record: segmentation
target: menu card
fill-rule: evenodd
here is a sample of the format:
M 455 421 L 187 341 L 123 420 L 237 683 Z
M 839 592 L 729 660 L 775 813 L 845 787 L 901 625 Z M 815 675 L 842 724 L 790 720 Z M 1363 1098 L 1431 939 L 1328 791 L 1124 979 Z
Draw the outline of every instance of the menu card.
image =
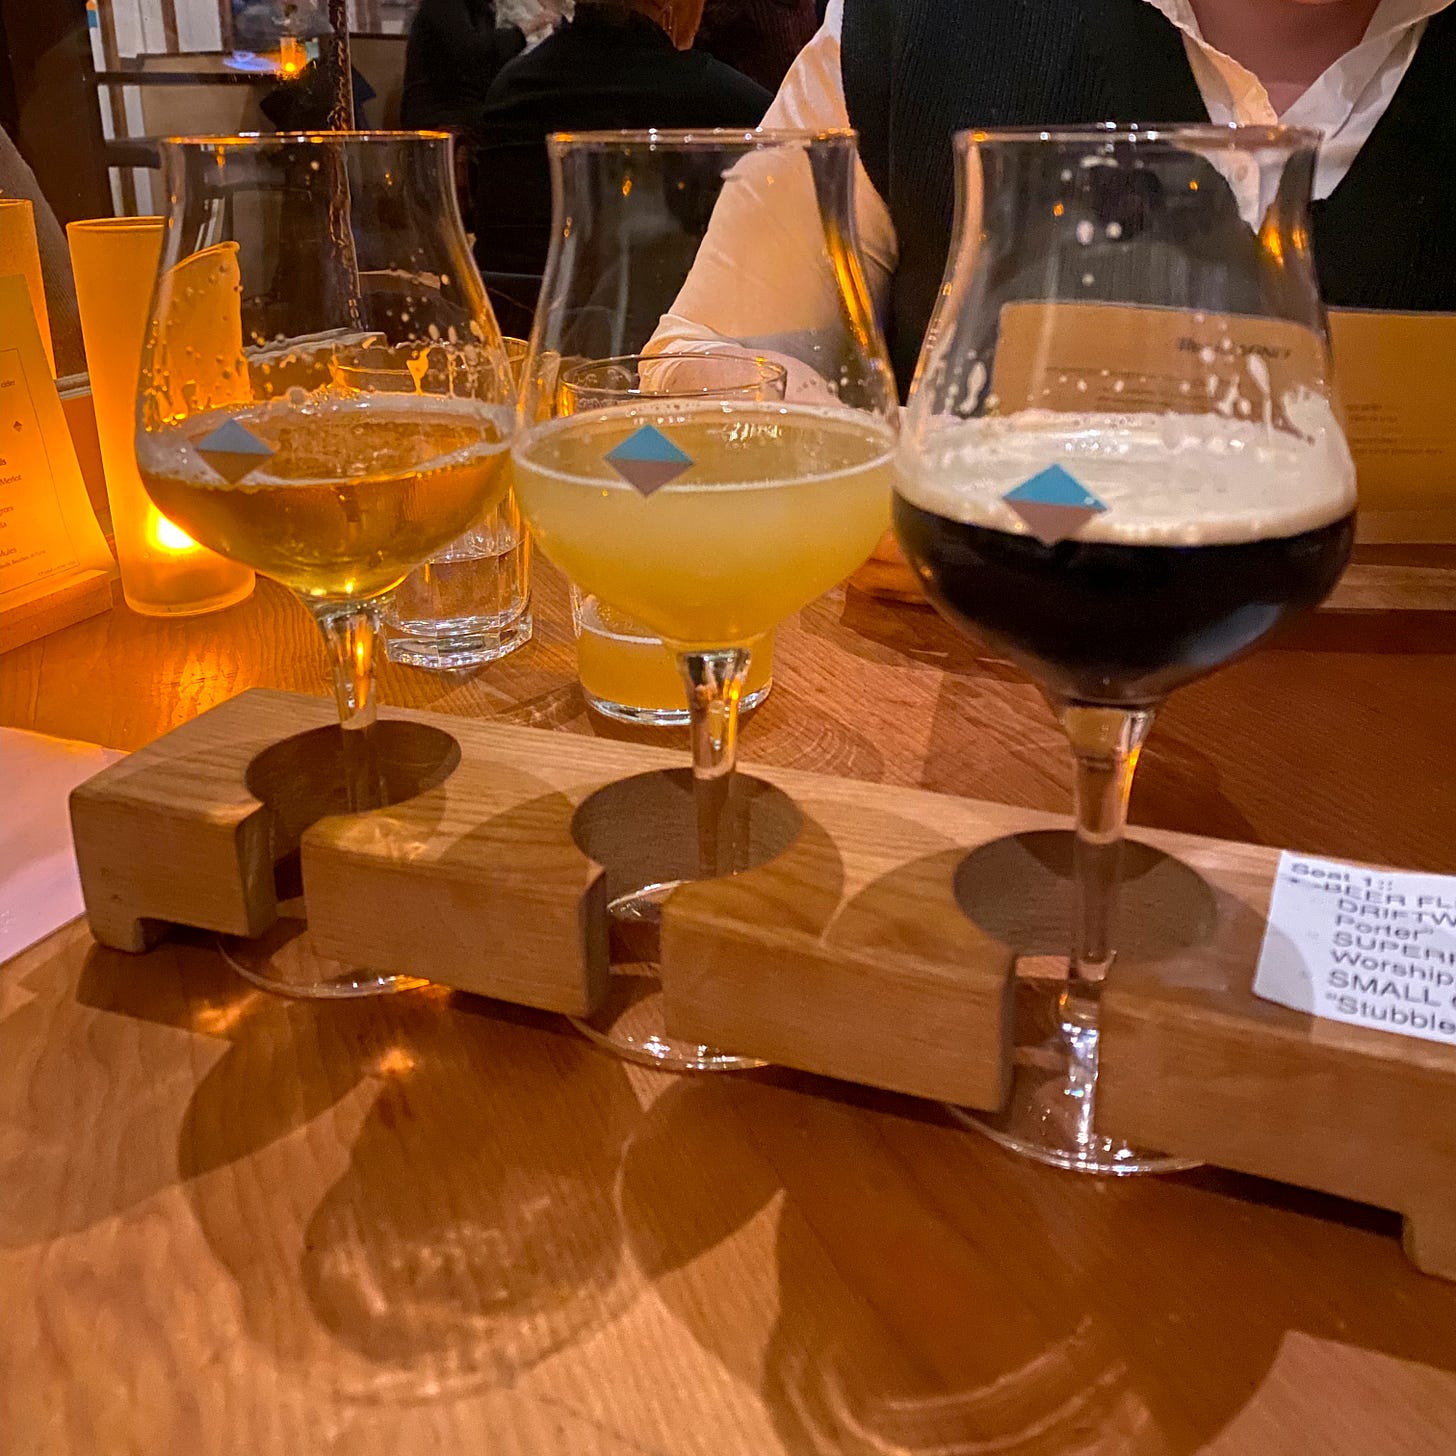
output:
M 114 573 L 114 563 L 91 507 L 57 390 L 45 356 L 24 278 L 17 276 L 0 277 L 0 611 L 32 602 L 87 572 Z
M 1027 407 L 1104 413 L 1181 411 L 1222 413 L 1234 417 L 1262 419 L 1268 410 L 1279 421 L 1288 380 L 1322 376 L 1325 371 L 1323 339 L 1302 325 L 1284 320 L 1129 304 L 1018 301 L 1003 305 L 991 389 L 1000 413 Z
M 1319 1017 L 1456 1045 L 1456 876 L 1382 871 L 1284 852 L 1277 868 L 1265 934 L 1253 987 L 1255 995 Z
M 1346 414 L 1348 436 L 1358 470 L 1360 503 L 1356 534 L 1360 541 L 1392 543 L 1456 543 L 1456 438 L 1451 427 L 1456 411 L 1456 315 L 1332 310 L 1329 316 L 1336 377 Z

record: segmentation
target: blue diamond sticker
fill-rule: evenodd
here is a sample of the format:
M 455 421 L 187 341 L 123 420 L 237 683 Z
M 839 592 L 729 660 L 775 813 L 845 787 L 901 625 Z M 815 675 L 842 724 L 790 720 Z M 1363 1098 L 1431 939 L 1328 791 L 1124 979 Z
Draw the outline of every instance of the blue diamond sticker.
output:
M 1048 546 L 1075 535 L 1095 516 L 1109 508 L 1062 467 L 1054 465 L 1037 474 L 1001 497 L 1023 521 L 1034 536 Z
M 619 476 L 646 497 L 676 479 L 695 463 L 665 435 L 652 425 L 644 425 L 606 454 L 605 458 Z
M 229 418 L 196 444 L 198 452 L 216 472 L 231 483 L 236 484 L 276 452 L 269 445 L 254 435 L 236 420 Z
M 1035 475 L 1005 495 L 1003 499 L 1009 503 L 1020 501 L 1056 506 L 1086 508 L 1095 514 L 1107 510 L 1105 504 L 1088 490 L 1067 471 L 1059 465 L 1053 465 Z

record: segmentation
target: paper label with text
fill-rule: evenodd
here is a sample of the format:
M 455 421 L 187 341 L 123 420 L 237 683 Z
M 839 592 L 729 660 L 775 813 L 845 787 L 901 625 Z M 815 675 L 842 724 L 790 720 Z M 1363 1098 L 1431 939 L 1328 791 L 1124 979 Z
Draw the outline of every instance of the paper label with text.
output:
M 1456 1045 L 1456 876 L 1374 870 L 1285 852 L 1279 862 L 1253 989 L 1260 997 L 1319 1017 Z
M 54 589 L 82 571 L 112 572 L 114 563 L 92 512 L 56 385 L 48 367 L 24 280 L 17 276 L 0 277 L 0 451 L 0 608 L 17 605 Z
M 1328 370 L 1324 340 L 1307 328 L 1285 320 L 1129 304 L 1014 301 L 1003 306 L 991 384 L 999 413 L 1031 407 L 1068 412 L 1220 412 L 1232 418 L 1260 419 L 1272 408 L 1276 423 L 1282 423 L 1283 400 L 1292 386 L 1322 379 Z
M 1374 542 L 1456 542 L 1456 437 L 1451 426 L 1456 407 L 1456 315 L 1390 313 L 1334 310 L 1329 314 L 1337 380 L 1345 408 L 1349 440 L 1359 473 L 1360 509 L 1357 540 Z
M 0 594 L 77 568 L 77 557 L 68 537 L 56 492 L 51 486 L 51 468 L 32 397 L 28 389 L 19 351 L 0 347 Z

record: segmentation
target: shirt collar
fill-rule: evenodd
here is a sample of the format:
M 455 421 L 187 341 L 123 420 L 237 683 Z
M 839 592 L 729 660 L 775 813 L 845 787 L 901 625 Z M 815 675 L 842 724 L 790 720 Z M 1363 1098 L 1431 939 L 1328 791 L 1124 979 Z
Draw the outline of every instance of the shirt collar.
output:
M 1454 0 L 1381 0 L 1357 51 L 1365 45 L 1399 33 L 1449 7 Z M 1176 27 L 1201 47 L 1235 65 L 1239 64 L 1205 43 L 1190 0 L 1144 0 L 1157 9 Z
M 1362 41 L 1328 68 L 1282 118 L 1290 124 L 1311 125 L 1325 134 L 1327 140 L 1348 124 L 1360 98 L 1417 25 L 1456 2 L 1452 0 L 1381 0 Z M 1214 121 L 1236 120 L 1246 124 L 1271 124 L 1279 121 L 1263 83 L 1248 68 L 1203 40 L 1190 0 L 1146 0 L 1184 34 L 1197 80 Z

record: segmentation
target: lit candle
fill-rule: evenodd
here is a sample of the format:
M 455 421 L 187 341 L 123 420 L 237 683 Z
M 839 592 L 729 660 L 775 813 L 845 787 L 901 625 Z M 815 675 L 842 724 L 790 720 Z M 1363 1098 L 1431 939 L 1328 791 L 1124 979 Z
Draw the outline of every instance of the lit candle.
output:
M 280 40 L 278 66 L 282 75 L 287 78 L 296 77 L 304 70 L 308 62 L 307 52 L 302 41 L 295 36 L 283 36 Z
M 247 598 L 253 587 L 253 572 L 202 547 L 159 513 L 146 494 L 136 467 L 134 439 L 137 382 L 151 296 L 162 245 L 163 218 L 117 218 L 74 222 L 67 227 L 79 310 L 124 595 L 131 609 L 149 615 L 188 615 L 226 607 Z

